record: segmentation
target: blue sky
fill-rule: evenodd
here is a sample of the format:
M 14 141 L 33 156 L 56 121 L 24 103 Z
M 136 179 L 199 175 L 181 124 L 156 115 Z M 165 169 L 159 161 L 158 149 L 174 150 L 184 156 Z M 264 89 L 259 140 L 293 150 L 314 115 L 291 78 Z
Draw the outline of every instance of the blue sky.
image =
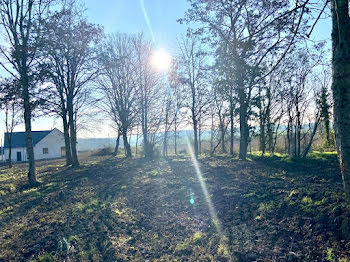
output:
M 150 27 L 148 27 L 142 5 L 142 0 L 85 0 L 85 6 L 87 9 L 87 14 L 91 22 L 103 25 L 107 33 L 116 32 L 135 33 L 144 32 L 148 37 L 152 38 L 151 30 L 153 32 L 157 47 L 161 47 L 169 50 L 173 49 L 176 42 L 176 38 L 180 35 L 186 33 L 186 26 L 180 24 L 175 20 L 182 18 L 189 5 L 186 0 L 144 0 L 143 3 L 144 9 L 148 17 Z
M 86 9 L 86 14 L 90 22 L 102 25 L 107 33 L 117 32 L 132 33 L 144 32 L 148 38 L 152 38 L 152 31 L 155 39 L 155 43 L 158 48 L 164 48 L 173 54 L 176 44 L 176 40 L 178 36 L 186 33 L 186 25 L 179 24 L 176 20 L 182 18 L 189 5 L 186 0 L 143 0 L 144 8 L 147 14 L 149 21 L 148 27 L 143 10 L 141 0 L 82 0 Z M 33 121 L 33 130 L 39 130 L 50 129 L 61 126 L 60 119 L 56 119 L 45 117 Z M 330 38 L 330 34 L 331 30 L 330 25 L 331 21 L 329 19 L 320 21 L 314 31 L 312 39 L 325 39 Z M 101 132 L 94 132 L 93 137 L 106 137 L 115 135 L 111 128 L 106 125 Z M 3 122 L 4 117 L 0 112 L 0 131 L 2 134 L 5 128 Z M 23 125 L 16 128 L 17 131 L 24 131 Z M 87 134 L 89 137 L 93 134 Z
M 155 39 L 155 43 L 158 48 L 164 48 L 170 52 L 175 49 L 176 39 L 179 35 L 186 33 L 186 26 L 179 24 L 176 20 L 183 16 L 188 7 L 187 0 L 144 0 L 144 8 L 147 13 L 149 19 L 150 29 L 147 25 L 141 4 L 141 0 L 82 0 L 86 9 L 86 14 L 90 22 L 102 25 L 107 33 L 119 32 L 130 33 L 137 33 L 144 32 L 147 37 L 152 38 L 151 29 Z M 47 130 L 56 127 L 61 128 L 61 120 L 47 117 L 39 117 L 32 122 L 32 130 Z M 101 132 L 97 132 L 86 134 L 86 136 L 102 137 L 115 136 L 115 132 L 106 124 Z M 0 133 L 2 134 L 5 130 L 3 114 L 0 111 Z M 14 130 L 19 131 L 24 131 L 24 126 L 20 125 Z

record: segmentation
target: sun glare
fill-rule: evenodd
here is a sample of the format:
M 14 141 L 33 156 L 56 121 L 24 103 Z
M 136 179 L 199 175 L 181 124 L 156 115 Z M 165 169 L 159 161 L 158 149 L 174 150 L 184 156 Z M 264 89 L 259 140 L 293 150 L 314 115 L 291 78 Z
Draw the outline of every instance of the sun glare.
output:
M 212 201 L 206 185 L 205 180 L 200 169 L 198 161 L 196 157 L 192 148 L 192 146 L 188 137 L 187 137 L 186 141 L 188 150 L 191 156 L 191 158 L 197 177 L 199 183 L 202 189 L 208 207 L 212 222 L 216 228 L 218 234 L 220 238 L 220 245 L 228 251 L 227 238 L 222 230 L 221 223 L 218 218 L 214 205 Z M 190 200 L 191 205 L 195 205 L 194 196 L 194 195 L 191 191 Z M 229 253 L 228 255 L 230 259 L 229 261 L 232 261 L 232 258 Z
M 160 50 L 155 50 L 152 55 L 151 60 L 152 65 L 158 70 L 161 71 L 165 71 L 169 69 L 171 62 L 171 57 L 167 51 L 163 49 L 158 49 Z

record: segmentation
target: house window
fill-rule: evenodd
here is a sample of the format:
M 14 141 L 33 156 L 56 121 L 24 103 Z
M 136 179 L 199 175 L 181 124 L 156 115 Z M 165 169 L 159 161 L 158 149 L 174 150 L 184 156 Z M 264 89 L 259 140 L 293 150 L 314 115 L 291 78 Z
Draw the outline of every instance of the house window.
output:
M 48 154 L 48 148 L 43 148 L 43 154 Z
M 61 147 L 61 156 L 64 157 L 66 156 L 66 151 L 65 147 Z

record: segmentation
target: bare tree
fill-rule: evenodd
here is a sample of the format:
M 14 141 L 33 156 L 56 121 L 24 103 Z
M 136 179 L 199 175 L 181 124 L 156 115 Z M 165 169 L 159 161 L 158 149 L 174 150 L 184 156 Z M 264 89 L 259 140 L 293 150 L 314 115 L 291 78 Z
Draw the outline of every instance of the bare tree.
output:
M 171 120 L 171 115 L 175 116 L 175 112 L 174 112 L 171 110 L 175 108 L 172 107 L 173 101 L 174 103 L 170 88 L 168 88 L 167 92 L 166 90 L 166 95 L 164 103 L 165 104 L 164 111 L 165 114 L 164 119 L 164 130 L 163 149 L 163 157 L 167 157 L 168 155 L 168 134 L 174 119 L 173 117 Z
M 314 84 L 319 85 L 320 91 L 319 89 L 318 101 L 317 101 L 321 109 L 321 119 L 320 119 L 322 126 L 322 130 L 326 131 L 325 132 L 326 137 L 325 146 L 326 148 L 330 146 L 331 142 L 330 133 L 331 127 L 330 123 L 331 119 L 331 114 L 330 110 L 332 106 L 332 103 L 330 95 L 331 81 L 331 73 L 330 69 L 328 65 L 324 65 L 317 74 L 314 74 Z
M 135 71 L 137 74 L 137 100 L 141 127 L 143 139 L 143 153 L 146 158 L 154 158 L 154 147 L 156 142 L 157 134 L 161 126 L 162 114 L 162 99 L 164 88 L 162 90 L 160 81 L 161 79 L 159 74 L 152 66 L 150 62 L 153 50 L 153 46 L 151 42 L 145 39 L 143 35 L 140 34 L 134 38 L 132 48 L 135 49 L 137 60 L 136 64 L 137 66 Z
M 230 134 L 230 154 L 233 155 L 234 153 L 234 128 L 236 112 L 237 96 L 235 91 L 236 89 L 236 83 L 234 66 L 234 62 L 232 58 L 232 54 L 230 52 L 230 46 L 223 41 L 219 46 L 216 51 L 216 61 L 214 67 L 215 76 L 217 83 L 218 87 L 216 87 L 222 97 L 221 99 L 228 109 L 225 109 L 229 112 Z
M 40 46 L 40 39 L 42 35 L 40 28 L 42 23 L 48 12 L 51 0 L 26 0 L 22 1 L 8 0 L 0 0 L 0 23 L 6 39 L 6 43 L 0 47 L 0 54 L 4 60 L 0 61 L 0 65 L 19 82 L 24 112 L 24 119 L 26 135 L 26 144 L 29 167 L 28 170 L 28 178 L 29 184 L 33 185 L 37 183 L 33 145 L 31 120 L 33 108 L 31 101 L 33 98 L 33 92 L 36 85 L 35 81 L 36 73 L 36 67 L 38 63 L 38 50 Z
M 182 38 L 179 44 L 180 55 L 179 60 L 180 65 L 181 69 L 181 73 L 184 79 L 185 85 L 189 92 L 190 96 L 187 106 L 189 108 L 191 116 L 191 123 L 193 127 L 194 151 L 195 156 L 197 157 L 199 153 L 199 124 L 202 112 L 208 105 L 208 94 L 205 83 L 205 71 L 207 70 L 206 65 L 205 56 L 206 56 L 199 43 L 199 42 L 194 36 L 186 38 Z
M 259 121 L 259 134 L 260 150 L 263 156 L 267 150 L 268 151 L 274 154 L 276 141 L 278 136 L 280 125 L 285 112 L 284 99 L 285 101 L 284 95 L 287 93 L 285 85 L 282 84 L 286 75 L 284 71 L 279 69 L 274 72 L 267 77 L 265 82 L 258 85 L 257 92 L 255 99 L 256 105 L 258 110 L 257 114 Z
M 239 158 L 246 159 L 249 136 L 249 127 L 248 122 L 250 117 L 252 98 L 256 84 L 262 80 L 273 71 L 292 47 L 301 28 L 306 23 L 302 23 L 303 15 L 306 11 L 306 4 L 310 1 L 297 1 L 296 6 L 290 9 L 289 0 L 271 1 L 236 0 L 232 1 L 190 0 L 192 4 L 190 9 L 187 12 L 184 19 L 180 19 L 180 22 L 196 23 L 196 33 L 201 34 L 205 40 L 209 40 L 213 44 L 218 45 L 218 43 L 224 42 L 228 45 L 234 66 L 235 86 L 235 91 L 237 95 L 239 105 L 240 127 L 240 151 Z
M 120 132 L 123 138 L 123 142 L 127 158 L 132 156 L 130 144 L 127 139 L 127 135 L 135 123 L 134 123 L 137 113 L 137 74 L 136 68 L 137 58 L 135 49 L 131 48 L 133 43 L 133 37 L 123 34 L 117 34 L 111 35 L 100 45 L 99 57 L 100 65 L 102 69 L 102 73 L 99 80 L 100 87 L 104 94 L 108 113 L 119 128 Z
M 174 153 L 177 154 L 178 152 L 178 130 L 180 123 L 181 125 L 182 109 L 184 108 L 186 94 L 185 96 L 185 83 L 180 71 L 179 66 L 179 62 L 174 59 L 173 60 L 169 73 L 168 79 L 170 86 L 172 97 L 172 103 L 173 119 L 172 119 L 174 134 Z
M 99 68 L 96 65 L 96 54 L 94 49 L 94 45 L 101 34 L 101 30 L 98 26 L 88 23 L 80 11 L 76 9 L 74 1 L 67 6 L 63 6 L 62 10 L 56 12 L 51 15 L 49 20 L 44 25 L 45 38 L 43 41 L 45 48 L 42 53 L 46 63 L 46 73 L 49 77 L 49 79 L 54 85 L 49 102 L 56 98 L 56 107 L 55 112 L 62 118 L 64 132 L 66 151 L 66 161 L 68 165 L 79 166 L 76 146 L 77 140 L 77 123 L 78 113 L 86 101 L 89 101 L 89 83 L 97 77 Z
M 217 113 L 219 121 L 220 137 L 222 153 L 227 153 L 225 146 L 225 137 L 227 129 L 229 122 L 229 113 L 230 107 L 229 109 L 229 104 L 225 102 L 224 96 L 220 95 L 220 93 L 215 90 L 214 93 L 214 102 L 216 106 L 217 110 Z
M 288 125 L 287 136 L 288 144 L 288 152 L 291 157 L 298 158 L 307 154 L 309 149 L 306 150 L 302 148 L 303 142 L 307 142 L 307 138 L 313 127 L 314 129 L 310 138 L 310 149 L 314 135 L 315 135 L 320 117 L 320 110 L 317 101 L 318 95 L 313 89 L 311 83 L 311 77 L 315 66 L 319 64 L 319 58 L 313 56 L 305 50 L 300 50 L 291 56 L 289 71 L 289 86 L 285 95 L 287 99 Z M 305 132 L 304 128 L 308 121 L 309 125 L 309 129 Z
M 181 110 L 183 106 L 184 90 L 183 80 L 181 79 L 181 75 L 179 71 L 179 66 L 177 61 L 173 59 L 168 72 L 167 73 L 167 80 L 168 86 L 165 91 L 164 112 L 164 128 L 163 151 L 163 156 L 167 158 L 168 152 L 168 148 L 169 132 L 173 127 L 174 133 L 174 151 L 177 155 L 177 142 L 178 136 L 177 132 L 179 125 L 181 122 Z
M 6 131 L 5 138 L 8 145 L 9 154 L 8 159 L 8 167 L 12 169 L 12 136 L 14 129 L 17 125 L 21 123 L 21 119 L 20 118 L 21 114 L 21 110 L 20 105 L 21 107 L 20 94 L 18 88 L 18 82 L 12 79 L 5 79 L 1 84 L 0 90 L 1 96 L 0 100 L 5 112 L 5 123 Z

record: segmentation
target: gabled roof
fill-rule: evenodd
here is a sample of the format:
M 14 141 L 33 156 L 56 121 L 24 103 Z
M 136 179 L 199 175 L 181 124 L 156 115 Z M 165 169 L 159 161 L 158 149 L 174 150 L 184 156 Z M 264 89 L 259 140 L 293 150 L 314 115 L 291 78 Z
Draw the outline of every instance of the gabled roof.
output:
M 12 133 L 11 146 L 12 148 L 25 147 L 26 147 L 26 133 L 24 132 L 14 132 Z M 32 131 L 33 146 L 34 146 L 38 143 L 52 131 L 53 130 L 49 130 L 47 131 Z M 8 139 L 8 133 L 5 133 L 4 149 L 5 148 L 9 148 Z

